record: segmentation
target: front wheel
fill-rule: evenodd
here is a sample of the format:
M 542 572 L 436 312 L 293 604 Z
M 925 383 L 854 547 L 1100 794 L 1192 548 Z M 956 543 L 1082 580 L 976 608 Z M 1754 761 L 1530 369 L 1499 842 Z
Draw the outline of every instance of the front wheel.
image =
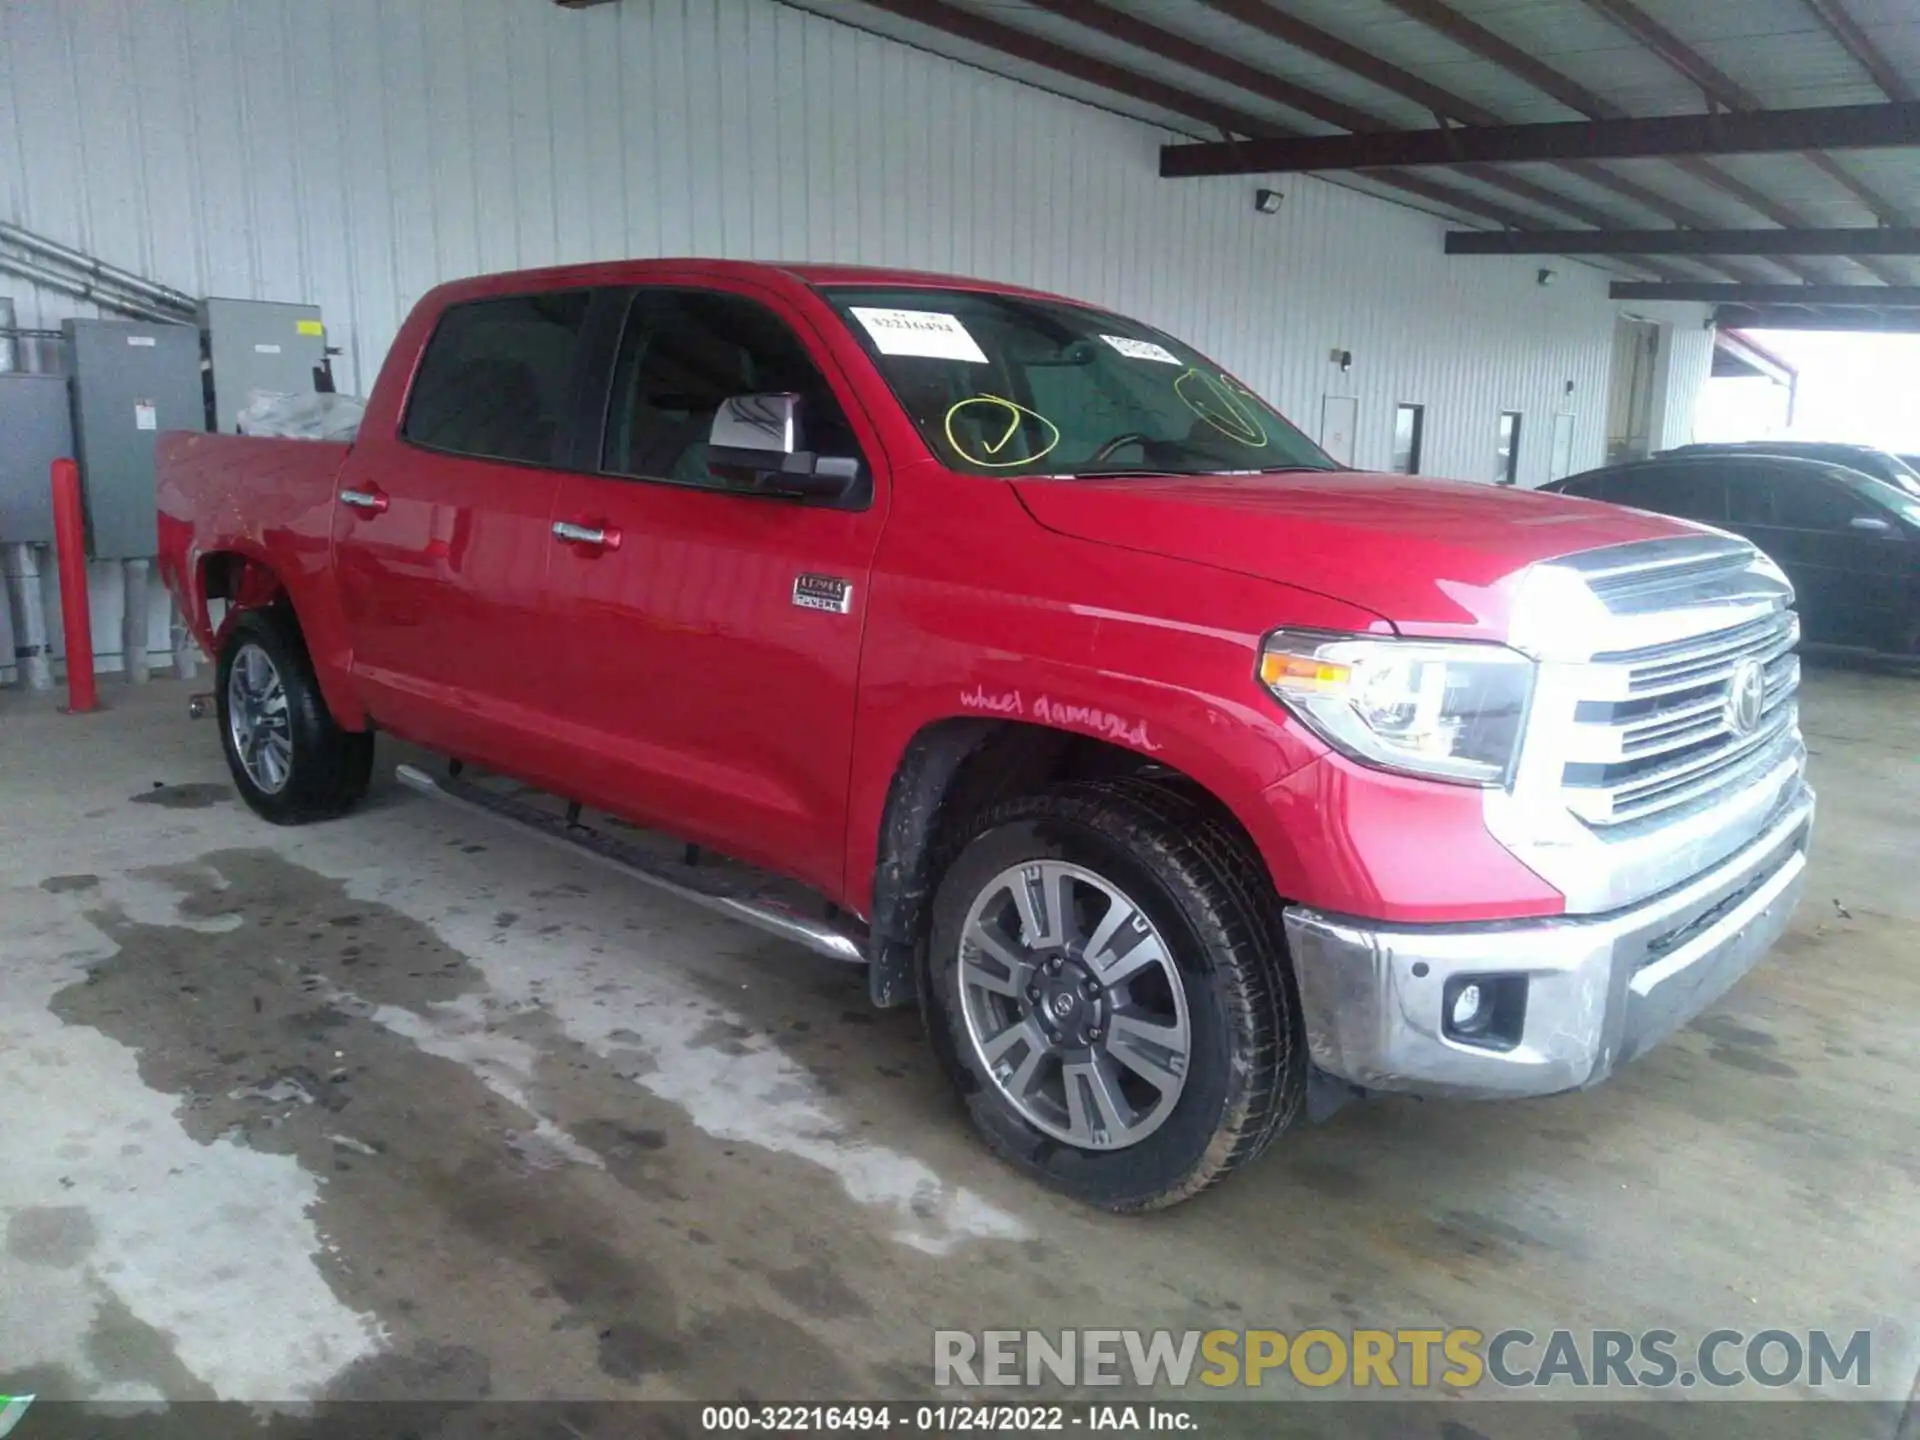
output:
M 1166 1206 L 1195 1194 L 1258 1154 L 1298 1113 L 1306 1084 L 1305 1048 L 1269 885 L 1242 840 L 1215 816 L 1177 791 L 1143 781 L 1074 783 L 994 807 L 979 817 L 936 894 L 924 992 L 936 1045 L 980 1131 L 1001 1156 L 1075 1198 L 1121 1212 Z
M 217 673 L 216 700 L 222 743 L 231 774 L 244 801 L 261 816 L 277 824 L 297 824 L 339 815 L 365 794 L 370 779 L 374 742 L 371 732 L 348 732 L 336 724 L 321 695 L 304 642 L 289 615 L 279 611 L 249 611 L 236 618 L 222 646 Z

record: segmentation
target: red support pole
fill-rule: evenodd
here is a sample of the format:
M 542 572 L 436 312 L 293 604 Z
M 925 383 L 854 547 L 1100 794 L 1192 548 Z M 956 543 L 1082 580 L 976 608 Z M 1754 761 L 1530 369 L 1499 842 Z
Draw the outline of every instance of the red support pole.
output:
M 62 610 L 69 695 L 68 713 L 87 713 L 98 707 L 94 668 L 80 473 L 74 459 L 56 459 L 51 466 L 52 502 Z

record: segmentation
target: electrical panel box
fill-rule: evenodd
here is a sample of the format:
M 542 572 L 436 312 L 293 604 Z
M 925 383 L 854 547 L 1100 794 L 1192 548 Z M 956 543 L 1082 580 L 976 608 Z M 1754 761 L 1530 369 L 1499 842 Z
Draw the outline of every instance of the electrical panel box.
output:
M 53 460 L 74 455 L 67 376 L 0 371 L 0 543 L 50 543 L 53 538 L 50 475 Z
M 99 559 L 150 558 L 157 550 L 154 444 L 161 430 L 206 430 L 199 333 L 195 327 L 181 324 L 69 319 L 62 324 L 71 372 L 73 430 L 82 475 L 90 553 Z
M 198 321 L 204 334 L 210 369 L 211 428 L 224 433 L 237 433 L 237 416 L 254 390 L 306 395 L 315 391 L 314 370 L 325 362 L 325 337 L 319 308 L 311 305 L 215 298 L 200 301 Z

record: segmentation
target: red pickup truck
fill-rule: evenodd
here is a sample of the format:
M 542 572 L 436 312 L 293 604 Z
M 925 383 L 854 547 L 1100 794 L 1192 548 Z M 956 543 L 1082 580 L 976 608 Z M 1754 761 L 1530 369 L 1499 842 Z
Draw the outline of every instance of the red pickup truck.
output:
M 275 823 L 337 815 L 365 790 L 378 729 L 449 757 L 444 777 L 403 766 L 402 778 L 867 969 L 876 1004 L 920 1003 L 936 1050 L 992 1148 L 1064 1192 L 1119 1210 L 1177 1202 L 1251 1158 L 1298 1117 L 1362 1090 L 1505 1098 L 1589 1086 L 1693 1016 L 1754 964 L 1785 926 L 1801 886 L 1813 808 L 1796 708 L 1798 626 L 1781 572 L 1742 540 L 1594 501 L 1344 469 L 1235 378 L 1164 332 L 1056 297 L 966 279 L 822 266 L 654 260 L 494 276 L 445 285 L 423 298 L 394 342 L 354 444 L 176 433 L 160 444 L 161 569 L 218 671 L 219 732 L 240 794 Z M 633 825 L 679 837 L 685 858 L 639 843 Z

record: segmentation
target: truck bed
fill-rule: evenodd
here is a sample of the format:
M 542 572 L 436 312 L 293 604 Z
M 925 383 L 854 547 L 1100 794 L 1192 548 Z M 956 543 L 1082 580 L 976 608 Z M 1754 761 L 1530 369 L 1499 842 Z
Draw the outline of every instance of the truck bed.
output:
M 156 497 L 158 512 L 160 572 L 197 639 L 212 654 L 214 639 L 203 587 L 190 582 L 208 556 L 233 555 L 264 561 L 283 581 L 298 610 L 304 585 L 323 580 L 330 542 L 337 475 L 350 445 L 311 440 L 170 431 L 160 437 L 156 450 Z

